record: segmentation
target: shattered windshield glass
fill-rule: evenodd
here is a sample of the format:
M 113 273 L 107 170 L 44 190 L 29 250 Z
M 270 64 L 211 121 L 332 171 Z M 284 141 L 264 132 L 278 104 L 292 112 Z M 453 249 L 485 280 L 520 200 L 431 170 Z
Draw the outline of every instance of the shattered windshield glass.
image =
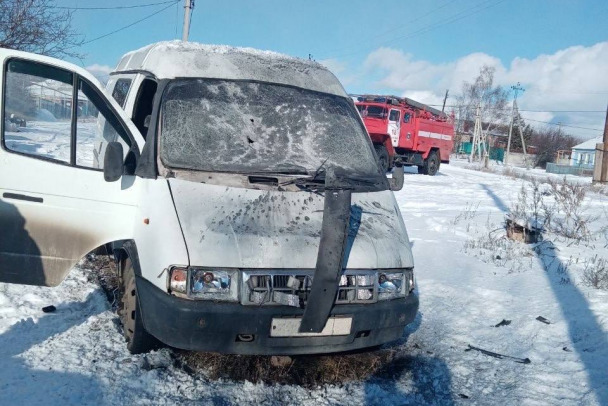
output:
M 346 98 L 287 86 L 256 82 L 207 79 L 179 79 L 169 83 L 163 97 L 161 114 L 160 155 L 163 165 L 174 168 L 209 171 L 249 173 L 253 172 L 314 173 L 322 166 L 339 168 L 348 173 L 378 177 L 379 171 L 370 147 L 368 137 L 359 121 L 355 110 Z

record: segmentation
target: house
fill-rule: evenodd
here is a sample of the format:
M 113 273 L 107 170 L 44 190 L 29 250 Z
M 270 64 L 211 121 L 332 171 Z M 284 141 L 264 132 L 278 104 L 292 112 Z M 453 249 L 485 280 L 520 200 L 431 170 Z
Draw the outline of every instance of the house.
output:
M 594 168 L 596 144 L 602 142 L 602 137 L 598 137 L 586 141 L 573 147 L 570 161 L 570 165 L 572 166 L 591 169 Z

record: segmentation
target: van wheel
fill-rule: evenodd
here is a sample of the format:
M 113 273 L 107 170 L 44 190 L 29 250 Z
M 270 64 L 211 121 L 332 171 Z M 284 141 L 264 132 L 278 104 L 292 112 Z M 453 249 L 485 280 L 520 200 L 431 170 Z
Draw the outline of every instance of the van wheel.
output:
M 430 175 L 428 176 L 433 176 L 438 172 L 440 164 L 440 161 L 436 151 L 432 151 L 429 155 L 424 165 L 424 169 L 423 173 Z
M 378 164 L 382 172 L 382 173 L 386 173 L 389 169 L 389 159 L 388 152 L 385 146 L 383 145 L 374 145 L 375 151 L 377 155 L 378 159 Z
M 123 327 L 123 332 L 129 352 L 133 354 L 145 353 L 159 347 L 159 342 L 145 330 L 142 322 L 140 305 L 137 295 L 134 270 L 130 259 L 126 259 L 123 264 L 121 282 L 121 296 L 119 310 L 120 319 Z

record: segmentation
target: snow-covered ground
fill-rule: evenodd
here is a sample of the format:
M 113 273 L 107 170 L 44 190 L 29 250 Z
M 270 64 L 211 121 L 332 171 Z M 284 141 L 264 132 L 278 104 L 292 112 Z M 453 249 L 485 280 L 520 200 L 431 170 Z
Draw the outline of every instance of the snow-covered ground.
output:
M 70 162 L 71 128 L 71 122 L 67 120 L 59 120 L 55 121 L 34 121 L 28 122 L 26 127 L 15 127 L 5 133 L 5 143 L 7 148 L 13 151 L 66 162 Z M 78 166 L 95 167 L 94 160 L 95 141 L 99 142 L 100 132 L 96 119 L 89 117 L 85 119 L 79 119 L 77 123 L 77 145 L 76 158 Z
M 573 244 L 565 239 L 551 238 L 535 251 L 524 245 L 499 239 L 495 245 L 487 244 L 488 235 L 497 236 L 505 213 L 517 198 L 522 180 L 469 170 L 455 165 L 443 165 L 437 177 L 407 174 L 404 189 L 396 194 L 413 244 L 420 308 L 419 317 L 406 331 L 402 340 L 394 345 L 406 357 L 365 381 L 308 388 L 290 385 L 275 385 L 207 379 L 201 374 L 192 375 L 173 365 L 168 349 L 150 355 L 132 356 L 127 352 L 117 320 L 104 294 L 86 269 L 75 268 L 65 282 L 55 289 L 0 284 L 0 404 L 37 404 L 54 405 L 77 404 L 302 404 L 306 405 L 333 404 L 366 405 L 376 404 L 583 405 L 608 405 L 608 292 L 584 286 L 581 273 L 594 256 L 608 258 L 607 237 L 598 233 L 608 222 L 606 196 L 591 193 L 586 200 L 588 214 L 600 216 L 592 225 L 595 240 L 585 244 Z M 528 364 L 490 357 L 477 351 L 466 351 L 469 345 L 530 360 Z M 55 313 L 42 313 L 42 306 L 57 305 Z M 504 319 L 512 321 L 508 325 L 493 327 Z M 536 320 L 539 315 L 550 321 L 549 325 Z

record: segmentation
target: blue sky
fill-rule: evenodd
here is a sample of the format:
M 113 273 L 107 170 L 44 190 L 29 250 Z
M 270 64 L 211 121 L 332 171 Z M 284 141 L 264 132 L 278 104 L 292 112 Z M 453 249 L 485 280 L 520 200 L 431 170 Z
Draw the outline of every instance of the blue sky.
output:
M 608 69 L 608 0 L 439 0 L 426 2 L 371 0 L 196 0 L 190 36 L 192 41 L 268 49 L 306 58 L 309 54 L 332 69 L 350 92 L 397 93 L 417 97 L 428 103 L 436 103 L 446 88 L 457 95 L 463 80 L 471 80 L 483 64 L 496 66 L 498 83 L 508 86 L 520 80 L 528 90 L 521 99 L 521 108 L 531 110 L 605 110 L 608 99 L 608 79 L 604 78 Z M 84 65 L 114 66 L 122 54 L 153 42 L 181 37 L 183 0 L 147 20 L 123 31 L 83 46 Z M 90 40 L 131 23 L 170 4 L 144 8 L 106 11 L 75 11 L 74 26 Z M 527 115 L 540 121 L 560 122 L 593 129 L 602 129 L 603 115 L 599 113 L 554 113 L 533 111 Z M 107 0 L 102 3 L 89 0 L 57 0 L 58 5 L 79 7 L 104 6 L 121 6 L 159 2 L 163 0 Z M 595 131 L 570 128 L 584 138 L 593 137 Z M 571 66 L 581 67 L 572 74 Z

